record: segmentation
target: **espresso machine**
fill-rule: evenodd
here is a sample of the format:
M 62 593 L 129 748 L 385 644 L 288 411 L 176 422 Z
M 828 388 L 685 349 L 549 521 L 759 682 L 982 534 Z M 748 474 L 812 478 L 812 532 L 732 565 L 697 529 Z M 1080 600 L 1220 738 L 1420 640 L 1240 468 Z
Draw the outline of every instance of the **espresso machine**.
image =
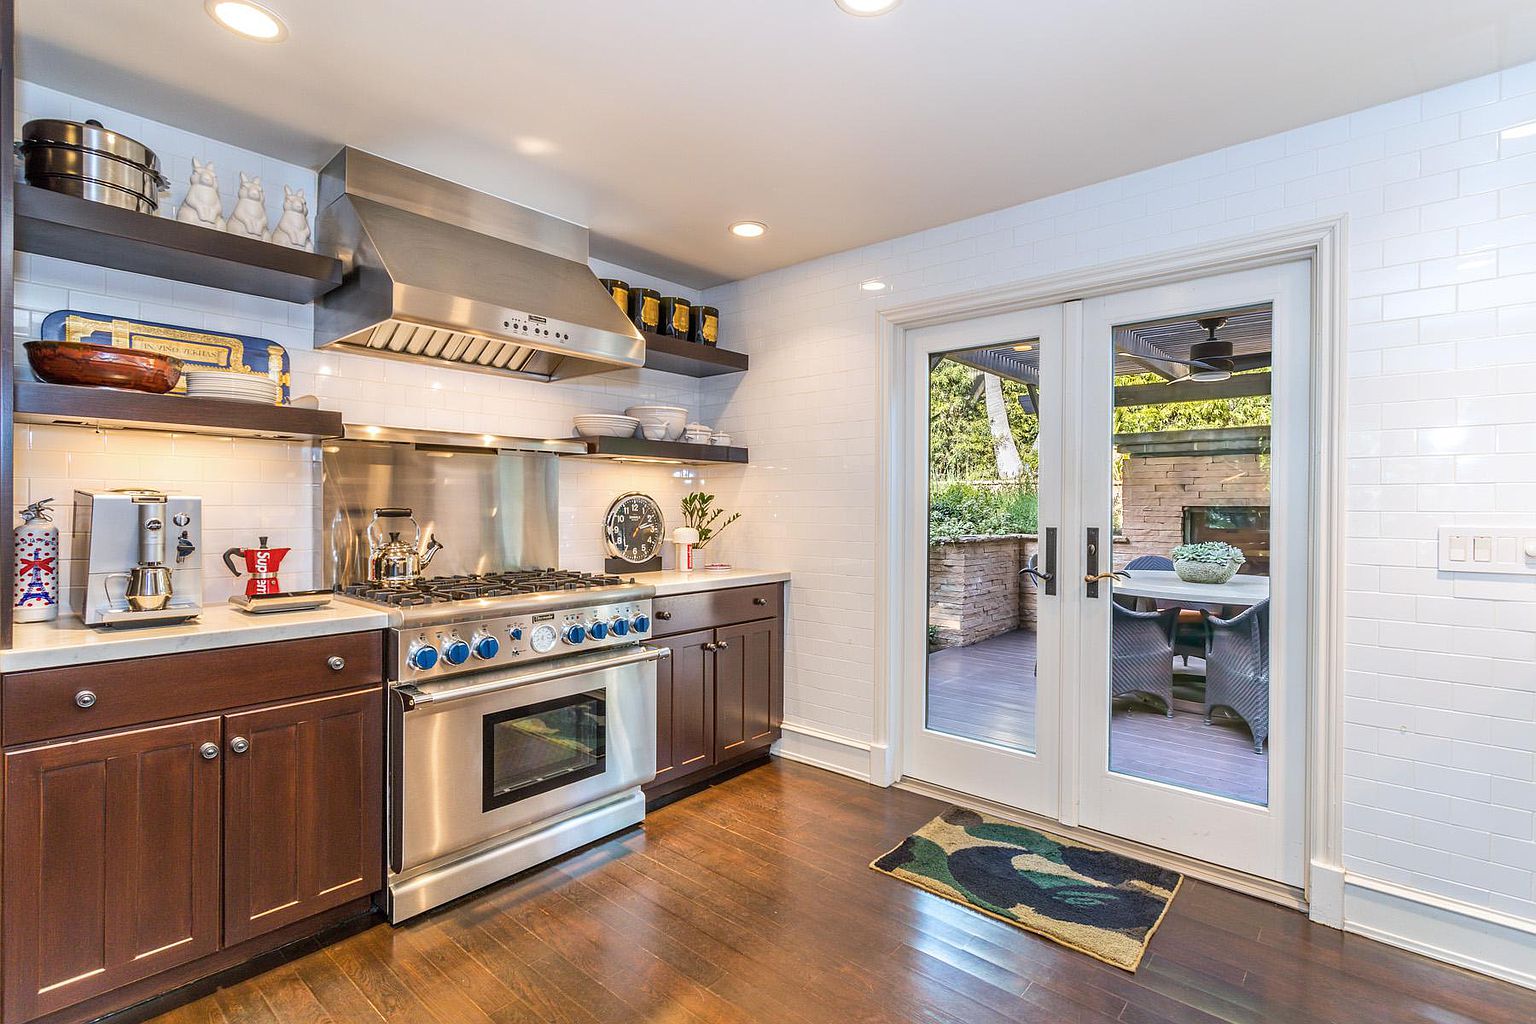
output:
M 201 499 L 195 496 L 167 494 L 151 489 L 76 490 L 69 604 L 79 609 L 86 624 L 107 626 L 165 624 L 194 618 L 202 611 L 201 534 Z

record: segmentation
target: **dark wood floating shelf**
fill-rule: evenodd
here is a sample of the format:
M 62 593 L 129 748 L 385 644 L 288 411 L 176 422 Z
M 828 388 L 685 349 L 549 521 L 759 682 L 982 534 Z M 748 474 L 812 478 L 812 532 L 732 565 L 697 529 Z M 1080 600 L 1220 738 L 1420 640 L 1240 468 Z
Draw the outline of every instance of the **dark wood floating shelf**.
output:
M 174 395 L 157 395 L 120 389 L 81 387 L 19 380 L 15 387 L 15 419 L 19 422 L 113 427 L 249 437 L 309 440 L 342 436 L 342 418 L 338 412 Z
M 747 464 L 749 450 L 745 448 L 680 442 L 650 441 L 639 438 L 600 437 L 586 439 L 589 457 L 634 461 L 693 464 Z
M 339 259 L 96 203 L 25 184 L 16 185 L 15 246 L 22 251 L 115 269 L 298 303 L 308 303 L 341 284 L 343 268 Z
M 700 378 L 748 371 L 749 359 L 747 355 L 673 337 L 642 331 L 646 344 L 646 368 Z

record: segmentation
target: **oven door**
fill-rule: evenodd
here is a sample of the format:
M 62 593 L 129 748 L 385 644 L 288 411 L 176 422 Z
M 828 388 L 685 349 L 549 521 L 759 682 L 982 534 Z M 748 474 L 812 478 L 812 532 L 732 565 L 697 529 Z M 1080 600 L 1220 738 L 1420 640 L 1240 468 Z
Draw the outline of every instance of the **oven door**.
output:
M 641 646 L 563 658 L 522 669 L 435 683 L 395 687 L 392 717 L 391 868 L 397 875 L 532 826 L 552 822 L 589 804 L 640 786 L 654 777 L 656 751 L 655 662 L 671 653 L 666 649 Z

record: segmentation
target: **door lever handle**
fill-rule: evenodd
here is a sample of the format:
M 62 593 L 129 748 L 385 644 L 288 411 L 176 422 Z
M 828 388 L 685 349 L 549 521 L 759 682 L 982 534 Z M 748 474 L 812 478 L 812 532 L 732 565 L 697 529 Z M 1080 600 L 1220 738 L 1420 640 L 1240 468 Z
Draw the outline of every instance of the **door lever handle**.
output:
M 1120 571 L 1113 571 L 1111 572 L 1085 575 L 1084 580 L 1085 583 L 1095 583 L 1102 580 L 1113 579 L 1120 579 L 1129 580 L 1131 577 L 1128 572 Z
M 1048 583 L 1055 578 L 1054 573 L 1044 572 L 1031 566 L 1020 570 L 1020 575 L 1026 575 L 1036 582 L 1037 587 L 1042 585 Z

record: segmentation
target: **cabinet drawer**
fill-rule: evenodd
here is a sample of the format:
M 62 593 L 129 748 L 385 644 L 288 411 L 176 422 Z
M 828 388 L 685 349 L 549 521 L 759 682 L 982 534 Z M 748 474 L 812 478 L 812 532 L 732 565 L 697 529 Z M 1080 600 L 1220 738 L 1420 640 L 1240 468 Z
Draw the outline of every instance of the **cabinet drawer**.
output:
M 782 616 L 783 607 L 783 584 L 774 584 L 724 589 L 656 598 L 653 604 L 655 623 L 652 635 L 660 637 L 759 619 Z
M 381 683 L 383 676 L 383 633 L 366 632 L 18 673 L 5 676 L 0 686 L 3 703 L 3 741 L 6 746 Z

